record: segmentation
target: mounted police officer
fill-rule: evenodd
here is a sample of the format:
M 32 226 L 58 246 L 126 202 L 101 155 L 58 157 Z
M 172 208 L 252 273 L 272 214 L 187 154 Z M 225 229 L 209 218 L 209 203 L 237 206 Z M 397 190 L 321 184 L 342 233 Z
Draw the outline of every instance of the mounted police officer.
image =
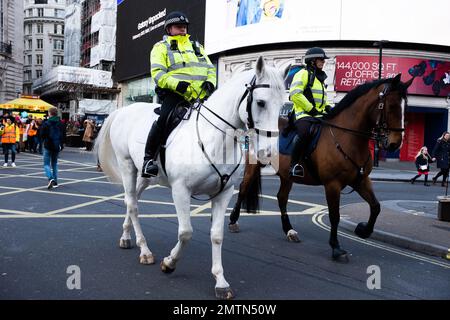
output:
M 190 36 L 187 32 L 189 21 L 186 15 L 181 12 L 172 12 L 167 15 L 164 26 L 166 34 L 163 40 L 155 44 L 151 52 L 151 75 L 157 85 L 155 91 L 162 102 L 159 119 L 154 122 L 147 139 L 142 174 L 145 178 L 158 175 L 158 167 L 155 161 L 163 133 L 163 129 L 166 125 L 170 112 L 179 105 L 191 103 L 197 99 L 203 100 L 208 98 L 215 91 L 216 81 L 216 70 L 200 44 L 190 40 Z
M 306 67 L 294 75 L 290 88 L 290 99 L 293 103 L 293 112 L 295 115 L 295 125 L 298 136 L 296 140 L 292 154 L 290 176 L 304 177 L 304 167 L 297 163 L 302 159 L 310 141 L 310 129 L 315 117 L 321 117 L 331 109 L 327 100 L 326 86 L 324 83 L 327 76 L 323 69 L 325 59 L 328 59 L 323 49 L 318 47 L 308 49 L 305 55 L 305 61 Z

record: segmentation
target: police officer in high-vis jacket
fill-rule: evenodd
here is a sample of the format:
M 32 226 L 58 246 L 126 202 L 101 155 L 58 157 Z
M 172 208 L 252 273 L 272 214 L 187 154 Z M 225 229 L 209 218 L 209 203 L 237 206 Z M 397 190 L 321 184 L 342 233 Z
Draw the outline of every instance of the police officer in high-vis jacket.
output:
M 151 52 L 151 75 L 156 84 L 156 92 L 162 103 L 159 119 L 154 123 L 150 131 L 145 148 L 145 154 L 142 172 L 142 177 L 156 176 L 159 168 L 155 162 L 157 152 L 168 116 L 171 110 L 180 104 L 192 102 L 198 98 L 202 101 L 212 94 L 216 85 L 216 70 L 200 44 L 190 40 L 190 36 L 187 32 L 189 21 L 186 15 L 181 12 L 172 12 L 167 15 L 164 27 L 167 35 L 163 36 L 163 40 L 155 44 Z
M 323 70 L 325 59 L 328 59 L 323 49 L 318 47 L 308 49 L 305 55 L 305 61 L 306 67 L 297 73 L 293 78 L 290 88 L 290 99 L 293 103 L 293 111 L 295 114 L 295 126 L 297 131 L 298 137 L 294 146 L 291 163 L 291 176 L 295 176 L 304 177 L 304 168 L 298 164 L 299 160 L 304 156 L 305 149 L 307 148 L 310 141 L 309 133 L 313 117 L 321 117 L 331 109 L 328 103 L 327 98 L 326 87 L 324 83 L 327 76 Z

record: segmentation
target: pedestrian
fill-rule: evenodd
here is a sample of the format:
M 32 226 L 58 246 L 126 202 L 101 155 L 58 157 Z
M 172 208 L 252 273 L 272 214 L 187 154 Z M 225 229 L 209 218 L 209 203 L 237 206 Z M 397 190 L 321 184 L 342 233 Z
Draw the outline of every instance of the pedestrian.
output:
M 148 135 L 145 147 L 143 166 L 141 176 L 146 178 L 157 175 L 158 167 L 155 162 L 158 150 L 170 112 L 179 105 L 188 105 L 198 99 L 202 101 L 210 96 L 215 89 L 216 81 L 216 71 L 204 49 L 197 41 L 191 40 L 188 31 L 189 19 L 183 12 L 171 12 L 166 16 L 164 28 L 167 34 L 162 41 L 156 43 L 151 50 L 151 75 L 156 83 L 155 91 L 162 102 L 159 119 L 154 122 Z
M 304 167 L 298 163 L 304 158 L 306 149 L 310 142 L 311 138 L 310 130 L 315 117 L 321 117 L 332 109 L 328 101 L 325 82 L 327 76 L 323 69 L 325 62 L 328 57 L 323 49 L 318 47 L 314 47 L 307 50 L 305 56 L 305 61 L 306 67 L 295 74 L 292 80 L 289 99 L 293 102 L 293 112 L 295 115 L 295 126 L 298 137 L 295 141 L 291 159 L 290 176 L 304 177 Z
M 50 107 L 48 111 L 49 119 L 43 123 L 40 131 L 41 135 L 41 140 L 43 144 L 43 154 L 44 170 L 48 180 L 48 189 L 50 189 L 58 187 L 58 165 L 57 163 L 59 152 L 63 150 L 65 139 L 65 126 L 61 123 L 60 119 L 57 115 L 59 110 L 55 107 Z
M 93 121 L 89 119 L 87 119 L 83 122 L 83 126 L 85 129 L 84 134 L 82 139 L 85 143 L 86 147 L 86 151 L 91 151 L 93 146 L 95 130 L 95 125 Z
M 440 170 L 437 175 L 432 178 L 433 184 L 434 185 L 439 177 L 443 175 L 443 179 L 441 184 L 444 188 L 449 175 L 449 162 L 450 156 L 449 158 L 450 146 L 450 132 L 445 131 L 442 135 L 437 141 L 432 153 L 433 161 L 437 161 L 437 166 Z
M 1 139 L 2 144 L 3 148 L 5 163 L 4 161 L 3 167 L 7 167 L 8 163 L 9 151 L 11 151 L 11 167 L 16 167 L 15 161 L 16 153 L 16 125 L 12 121 L 11 117 L 6 117 L 3 132 Z
M 428 184 L 428 176 L 430 169 L 429 163 L 432 163 L 433 161 L 431 157 L 428 152 L 427 146 L 423 146 L 419 151 L 415 158 L 415 163 L 418 173 L 418 174 L 410 180 L 411 184 L 414 184 L 415 180 L 421 176 L 423 174 L 425 177 L 424 186 L 430 186 L 430 184 Z

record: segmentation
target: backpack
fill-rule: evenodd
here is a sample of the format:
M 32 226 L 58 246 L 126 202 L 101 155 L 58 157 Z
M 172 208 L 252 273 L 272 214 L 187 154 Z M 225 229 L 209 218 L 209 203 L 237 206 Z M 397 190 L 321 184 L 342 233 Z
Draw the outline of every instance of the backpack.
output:
M 59 121 L 48 121 L 48 127 L 47 125 L 48 131 L 48 135 L 46 136 L 45 143 L 45 147 L 51 151 L 58 152 L 60 151 L 60 148 L 62 140 L 62 130 L 61 130 Z

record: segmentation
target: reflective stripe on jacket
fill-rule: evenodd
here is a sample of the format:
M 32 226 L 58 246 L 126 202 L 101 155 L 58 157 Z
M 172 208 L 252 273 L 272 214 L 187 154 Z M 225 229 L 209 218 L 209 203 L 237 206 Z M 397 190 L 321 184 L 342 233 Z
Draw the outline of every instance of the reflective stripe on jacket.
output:
M 151 52 L 150 63 L 151 61 L 151 75 L 158 87 L 176 92 L 176 88 L 179 82 L 183 81 L 187 82 L 191 85 L 183 95 L 186 100 L 191 100 L 196 99 L 198 94 L 202 91 L 201 86 L 204 81 L 208 81 L 216 86 L 216 71 L 210 60 L 206 54 L 203 47 L 199 46 L 201 56 L 197 56 L 188 35 L 184 36 L 165 36 L 163 40 L 155 44 Z M 200 99 L 204 98 L 206 93 L 202 92 Z M 177 46 L 171 46 L 172 41 Z
M 4 134 L 2 135 L 1 142 L 4 143 L 12 143 L 12 144 L 16 143 L 16 128 L 15 124 L 11 124 L 11 125 L 6 124 L 4 130 Z
M 305 97 L 304 92 L 307 86 L 309 74 L 307 69 L 302 69 L 294 75 L 290 88 L 290 93 L 289 97 L 293 104 L 293 109 L 295 113 L 297 119 L 311 115 L 308 114 L 315 106 Z M 316 109 L 319 113 L 314 117 L 321 117 L 325 110 L 325 106 L 328 104 L 327 99 L 327 94 L 324 85 L 315 76 L 312 86 L 310 87 L 315 104 Z

